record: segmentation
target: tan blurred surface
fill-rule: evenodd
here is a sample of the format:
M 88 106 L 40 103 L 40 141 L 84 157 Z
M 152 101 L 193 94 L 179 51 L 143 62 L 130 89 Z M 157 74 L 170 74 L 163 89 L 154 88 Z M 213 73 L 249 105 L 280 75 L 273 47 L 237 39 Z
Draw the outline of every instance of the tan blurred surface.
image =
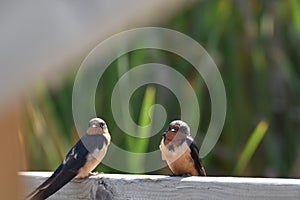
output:
M 17 133 L 19 126 L 18 108 L 16 103 L 10 103 L 6 108 L 1 110 L 0 122 L 1 132 L 0 156 L 2 160 L 1 163 L 0 177 L 1 177 L 0 185 L 0 189 L 1 199 L 6 199 L 8 200 L 13 199 L 17 199 L 19 189 L 17 177 L 17 172 L 19 169 L 19 147 L 18 142 Z

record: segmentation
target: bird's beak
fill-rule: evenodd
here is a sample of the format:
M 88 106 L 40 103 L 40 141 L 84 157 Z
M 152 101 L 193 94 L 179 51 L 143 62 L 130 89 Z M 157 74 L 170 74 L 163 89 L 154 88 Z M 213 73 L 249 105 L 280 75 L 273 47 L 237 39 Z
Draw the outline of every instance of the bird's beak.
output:
M 165 140 L 166 136 L 166 132 L 165 131 L 162 135 L 162 136 Z
M 107 129 L 107 125 L 105 125 L 101 127 L 104 131 L 105 130 Z

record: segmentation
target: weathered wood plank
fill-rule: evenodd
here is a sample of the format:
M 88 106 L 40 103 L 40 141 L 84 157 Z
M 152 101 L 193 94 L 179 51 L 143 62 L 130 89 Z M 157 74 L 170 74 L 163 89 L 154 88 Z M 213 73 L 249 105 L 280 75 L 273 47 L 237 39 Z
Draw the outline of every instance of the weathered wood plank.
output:
M 74 180 L 63 188 L 49 199 L 58 199 L 62 200 L 67 199 L 152 199 L 220 199 L 224 200 L 229 199 L 282 199 L 286 200 L 291 199 L 300 199 L 300 179 L 253 178 L 225 177 L 173 177 L 158 175 L 136 175 L 114 174 L 100 174 L 99 176 L 91 177 L 87 179 L 79 180 Z M 21 172 L 20 175 L 24 183 L 25 190 L 28 194 L 30 192 L 47 178 L 52 173 L 48 172 Z

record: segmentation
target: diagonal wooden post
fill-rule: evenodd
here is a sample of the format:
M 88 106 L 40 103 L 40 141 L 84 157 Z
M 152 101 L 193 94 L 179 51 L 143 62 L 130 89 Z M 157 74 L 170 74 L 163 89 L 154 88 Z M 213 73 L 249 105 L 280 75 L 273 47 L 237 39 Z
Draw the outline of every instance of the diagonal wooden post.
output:
M 1 142 L 0 149 L 0 156 L 1 160 L 0 173 L 1 180 L 0 181 L 0 189 L 1 199 L 18 199 L 19 184 L 18 179 L 17 172 L 19 169 L 19 150 L 17 133 L 19 128 L 19 120 L 18 114 L 17 103 L 11 103 L 5 108 L 0 109 L 0 138 Z

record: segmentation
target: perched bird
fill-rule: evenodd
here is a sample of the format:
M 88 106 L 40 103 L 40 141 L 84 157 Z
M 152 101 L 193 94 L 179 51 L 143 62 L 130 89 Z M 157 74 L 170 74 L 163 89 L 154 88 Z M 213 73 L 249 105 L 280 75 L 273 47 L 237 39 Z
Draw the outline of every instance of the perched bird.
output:
M 185 175 L 200 176 L 207 176 L 204 168 L 199 157 L 199 151 L 190 134 L 190 127 L 184 122 L 180 120 L 175 120 L 170 123 L 168 128 L 166 132 L 164 132 L 162 140 L 160 145 L 160 149 L 162 154 L 162 160 L 166 161 L 173 174 L 179 176 Z
M 106 123 L 102 119 L 98 118 L 94 118 L 89 121 L 88 128 L 85 135 L 81 137 L 81 138 L 70 151 L 69 151 L 64 160 L 60 165 L 49 178 L 28 196 L 31 200 L 39 200 L 46 199 L 57 191 L 74 178 L 84 178 L 94 174 L 90 172 L 101 162 L 105 155 L 111 139 Z

